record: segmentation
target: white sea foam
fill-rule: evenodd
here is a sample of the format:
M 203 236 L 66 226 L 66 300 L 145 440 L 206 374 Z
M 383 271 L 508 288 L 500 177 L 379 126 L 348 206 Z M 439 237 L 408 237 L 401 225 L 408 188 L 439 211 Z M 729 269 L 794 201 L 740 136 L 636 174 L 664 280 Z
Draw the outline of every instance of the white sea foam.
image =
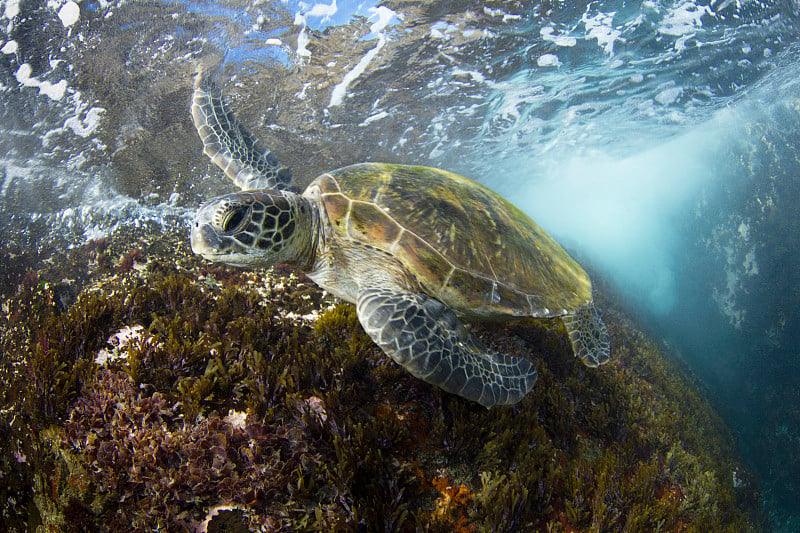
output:
M 672 104 L 676 102 L 683 92 L 683 87 L 670 87 L 660 91 L 660 92 L 656 94 L 654 98 L 659 104 L 664 105 L 668 105 Z
M 336 0 L 332 0 L 331 4 L 314 3 L 310 10 L 305 11 L 305 15 L 308 17 L 317 17 L 322 18 L 323 23 L 331 19 L 329 18 L 336 14 L 338 10 Z
M 446 40 L 450 38 L 452 34 L 458 31 L 458 27 L 454 25 L 447 23 L 443 21 L 438 21 L 432 25 L 430 31 L 430 35 L 432 38 Z
M 383 31 L 390 23 L 395 18 L 402 19 L 403 16 L 384 6 L 380 6 L 376 8 L 375 7 L 368 9 L 371 14 L 370 19 L 373 16 L 377 17 L 377 21 L 371 25 L 370 29 L 371 33 L 378 33 Z
M 106 110 L 104 108 L 96 107 L 90 107 L 82 118 L 76 115 L 68 118 L 64 123 L 64 127 L 68 128 L 81 137 L 87 137 L 95 132 L 100 123 L 102 117 Z
M 514 129 L 519 125 L 522 119 L 522 111 L 526 106 L 541 103 L 546 99 L 543 86 L 531 84 L 528 79 L 519 79 L 513 78 L 499 82 L 492 82 L 488 84 L 496 93 L 494 100 L 493 120 L 512 123 L 503 129 Z
M 5 18 L 10 20 L 17 16 L 19 12 L 19 8 L 20 0 L 6 0 L 5 4 L 4 15 Z
M 357 64 L 350 71 L 346 73 L 341 82 L 334 87 L 331 93 L 331 98 L 329 103 L 329 107 L 337 106 L 342 104 L 347 90 L 348 86 L 364 72 L 369 64 L 385 44 L 386 40 L 382 34 L 378 39 L 378 44 L 363 56 Z
M 738 227 L 737 230 L 741 238 L 745 242 L 749 240 L 750 227 L 749 222 L 742 221 Z
M 586 39 L 596 39 L 599 45 L 607 55 L 612 55 L 615 41 L 625 41 L 620 37 L 621 31 L 614 28 L 613 22 L 616 12 L 605 13 L 600 12 L 590 17 L 588 8 L 581 18 L 586 30 Z
M 469 76 L 473 80 L 480 83 L 484 83 L 487 81 L 485 76 L 481 73 L 475 70 L 465 70 L 459 67 L 456 67 L 451 70 L 453 76 Z
M 5 159 L 0 160 L 0 173 L 3 177 L 3 182 L 0 186 L 0 198 L 5 198 L 9 187 L 17 179 L 24 178 L 27 172 L 26 168 L 17 165 L 12 161 Z
M 385 111 L 381 111 L 368 117 L 359 125 L 362 126 L 366 126 L 375 121 L 388 117 L 390 114 Z
M 297 55 L 304 58 L 307 58 L 311 56 L 311 52 L 308 50 L 307 46 L 310 40 L 307 31 L 307 22 L 305 16 L 300 13 L 296 13 L 293 25 L 302 26 L 297 38 Z
M 658 28 L 658 32 L 663 34 L 677 37 L 691 35 L 695 34 L 702 26 L 702 17 L 706 15 L 712 15 L 713 11 L 707 6 L 699 6 L 692 0 L 685 0 L 678 5 L 671 8 L 662 21 Z
M 750 276 L 755 276 L 759 274 L 759 270 L 755 255 L 756 255 L 756 249 L 754 245 L 746 254 L 743 263 L 744 272 Z
M 541 28 L 540 33 L 543 39 L 547 41 L 552 42 L 558 46 L 571 47 L 575 46 L 578 40 L 574 37 L 566 35 L 554 35 L 554 28 L 550 26 Z
M 557 67 L 561 65 L 559 58 L 554 54 L 542 54 L 537 60 L 538 66 L 543 67 Z
M 72 115 L 66 118 L 62 126 L 48 131 L 42 138 L 43 147 L 49 146 L 53 137 L 67 131 L 72 131 L 75 135 L 86 138 L 92 135 L 99 126 L 106 110 L 100 107 L 90 107 L 90 103 L 83 101 L 82 96 L 80 92 L 75 92 L 70 99 L 74 107 Z
M 494 17 L 502 17 L 502 22 L 516 21 L 521 19 L 520 15 L 513 14 L 509 14 L 502 10 L 498 8 L 494 9 L 484 6 L 483 10 L 485 14 Z
M 67 88 L 67 84 L 66 80 L 62 80 L 56 83 L 46 81 L 41 81 L 34 77 L 31 77 L 32 69 L 28 63 L 23 63 L 19 68 L 15 74 L 17 81 L 22 85 L 28 87 L 37 87 L 40 94 L 44 94 L 53 100 L 61 100 L 63 97 Z
M 746 317 L 746 310 L 737 306 L 737 300 L 736 296 L 740 286 L 740 278 L 735 257 L 735 250 L 733 246 L 729 245 L 724 248 L 727 265 L 724 291 L 718 287 L 714 287 L 712 294 L 712 298 L 720 311 L 734 328 L 740 329 Z
M 61 7 L 58 12 L 59 17 L 65 27 L 70 27 L 78 21 L 80 16 L 80 8 L 76 3 L 70 0 Z
M 0 52 L 1 52 L 7 55 L 15 54 L 18 49 L 18 42 L 14 40 L 10 40 L 4 44 L 2 48 L 0 48 Z
M 378 37 L 376 46 L 368 51 L 351 70 L 346 73 L 341 82 L 335 85 L 331 93 L 331 97 L 328 107 L 338 106 L 342 104 L 347 91 L 348 86 L 355 80 L 364 73 L 369 64 L 377 55 L 386 43 L 388 39 L 384 31 L 389 24 L 399 14 L 384 6 L 380 6 L 376 8 L 369 8 L 370 18 L 374 17 L 378 19 L 370 26 L 370 34 L 377 34 Z
M 293 24 L 301 27 L 297 40 L 297 55 L 303 58 L 309 58 L 311 53 L 307 46 L 310 41 L 308 31 L 308 19 L 311 17 L 321 19 L 322 23 L 328 22 L 338 11 L 336 0 L 332 0 L 331 4 L 314 3 L 310 8 L 305 2 L 300 2 L 300 10 L 295 16 Z M 278 43 L 267 43 L 270 44 L 282 44 L 279 40 L 275 39 Z
M 306 98 L 307 97 L 306 92 L 307 90 L 311 85 L 310 81 L 306 83 L 304 83 L 302 88 L 296 95 L 297 98 L 302 100 Z

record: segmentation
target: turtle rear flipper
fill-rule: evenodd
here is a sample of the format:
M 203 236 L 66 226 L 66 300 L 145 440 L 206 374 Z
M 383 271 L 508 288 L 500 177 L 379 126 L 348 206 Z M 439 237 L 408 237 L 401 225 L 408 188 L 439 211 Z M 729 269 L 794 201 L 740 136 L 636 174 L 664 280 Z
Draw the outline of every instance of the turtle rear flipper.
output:
M 487 408 L 499 404 L 514 404 L 527 394 L 536 382 L 537 372 L 531 363 L 525 359 L 497 353 L 487 349 L 465 329 L 453 312 L 440 302 L 426 295 L 381 288 L 370 288 L 359 293 L 357 304 L 358 317 L 367 334 L 395 361 L 404 367 L 413 375 L 445 390 L 481 404 Z
M 584 364 L 590 367 L 596 367 L 609 361 L 610 353 L 610 339 L 607 329 L 597 308 L 591 302 L 572 314 L 561 318 L 568 332 L 575 355 L 581 358 Z
M 240 123 L 224 101 L 220 92 L 214 86 L 210 79 L 204 77 L 201 68 L 196 77 L 191 109 L 194 124 L 203 143 L 205 154 L 226 173 L 238 187 L 244 190 L 261 189 L 286 189 L 291 184 L 292 176 L 290 169 L 282 166 L 274 153 L 260 145 L 250 132 Z

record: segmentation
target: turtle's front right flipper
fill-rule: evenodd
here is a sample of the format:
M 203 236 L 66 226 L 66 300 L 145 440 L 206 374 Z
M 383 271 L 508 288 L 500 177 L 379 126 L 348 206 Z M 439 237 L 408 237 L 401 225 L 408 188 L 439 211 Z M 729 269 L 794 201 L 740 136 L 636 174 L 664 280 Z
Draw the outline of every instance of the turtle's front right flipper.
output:
M 256 139 L 242 126 L 224 101 L 220 92 L 214 86 L 210 79 L 204 77 L 201 68 L 196 77 L 191 109 L 194 124 L 203 143 L 204 153 L 232 179 L 237 186 L 244 190 L 261 189 L 285 189 L 291 184 L 292 176 L 290 169 L 282 166 L 274 154 L 260 145 Z
M 525 359 L 496 353 L 486 348 L 464 328 L 453 312 L 440 302 L 425 295 L 397 291 L 384 288 L 370 288 L 359 293 L 357 304 L 358 317 L 367 334 L 395 361 L 406 368 L 412 375 L 486 407 L 516 403 L 529 392 L 535 383 L 538 374 L 532 364 Z

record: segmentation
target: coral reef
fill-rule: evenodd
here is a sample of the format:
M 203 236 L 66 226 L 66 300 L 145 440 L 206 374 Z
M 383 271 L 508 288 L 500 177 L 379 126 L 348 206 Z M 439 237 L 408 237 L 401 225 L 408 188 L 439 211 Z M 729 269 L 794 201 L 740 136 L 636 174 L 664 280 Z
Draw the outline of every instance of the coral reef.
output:
M 534 358 L 541 377 L 534 391 L 516 406 L 487 410 L 418 381 L 384 356 L 361 330 L 352 306 L 335 302 L 306 279 L 283 270 L 247 271 L 222 268 L 192 258 L 182 232 L 149 238 L 121 231 L 105 241 L 71 249 L 33 273 L 23 275 L 3 306 L 0 416 L 0 520 L 8 531 L 500 531 L 757 531 L 756 489 L 735 455 L 727 430 L 682 371 L 606 299 L 600 298 L 613 339 L 614 361 L 601 369 L 587 369 L 571 355 L 568 340 L 558 320 L 473 325 L 484 341 L 509 352 Z M 76 295 L 62 302 L 62 292 Z

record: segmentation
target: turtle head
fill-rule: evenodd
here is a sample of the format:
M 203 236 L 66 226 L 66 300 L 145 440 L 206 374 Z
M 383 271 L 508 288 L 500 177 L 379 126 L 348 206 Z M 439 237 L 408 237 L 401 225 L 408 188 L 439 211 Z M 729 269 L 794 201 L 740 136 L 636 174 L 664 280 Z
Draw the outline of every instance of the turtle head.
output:
M 194 252 L 209 260 L 226 263 L 235 266 L 268 266 L 280 263 L 306 265 L 313 259 L 315 226 L 314 210 L 308 200 L 290 192 L 266 189 L 238 192 L 215 198 L 201 206 L 196 213 L 191 228 L 191 245 Z

